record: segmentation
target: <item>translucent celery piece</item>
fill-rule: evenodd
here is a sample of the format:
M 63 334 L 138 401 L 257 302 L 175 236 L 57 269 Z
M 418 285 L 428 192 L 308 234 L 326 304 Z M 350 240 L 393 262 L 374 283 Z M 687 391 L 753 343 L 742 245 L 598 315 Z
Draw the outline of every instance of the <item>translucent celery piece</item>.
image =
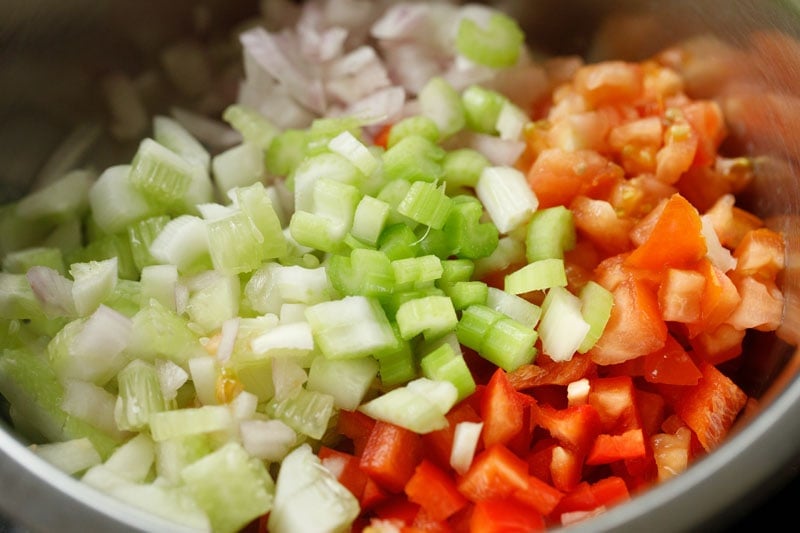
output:
M 392 293 L 395 287 L 395 278 L 390 260 L 383 252 L 369 249 L 354 249 L 349 256 L 341 255 L 334 255 L 330 258 L 327 269 L 333 287 L 344 295 L 357 295 L 378 297 Z
M 489 329 L 479 351 L 480 355 L 491 362 L 509 372 L 533 361 L 537 352 L 535 344 L 539 336 L 537 331 L 509 318 L 503 317 Z
M 250 186 L 236 188 L 233 195 L 239 208 L 244 212 L 261 236 L 261 256 L 265 259 L 270 259 L 282 257 L 288 253 L 288 246 L 282 230 L 282 224 L 268 192 L 260 182 Z
M 447 184 L 448 188 L 467 187 L 475 187 L 482 172 L 486 168 L 491 165 L 489 161 L 483 154 L 475 150 L 467 148 L 463 148 L 448 152 L 443 161 L 443 176 Z
M 32 220 L 23 219 L 17 215 L 17 204 L 12 203 L 0 207 L 0 251 L 3 254 L 13 251 L 40 245 L 52 230 L 53 224 L 49 222 L 38 219 Z
M 404 384 L 417 376 L 417 361 L 414 348 L 410 342 L 402 338 L 395 322 L 391 324 L 396 340 L 396 345 L 390 349 L 382 350 L 375 353 L 375 357 L 378 361 L 379 365 L 379 375 L 381 383 L 384 387 L 391 387 L 395 385 Z
M 386 178 L 390 180 L 401 179 L 409 181 L 419 181 L 436 182 L 440 180 L 443 174 L 441 163 L 445 156 L 445 150 L 421 135 L 407 135 L 383 154 L 383 171 Z
M 496 323 L 503 319 L 503 314 L 484 305 L 474 305 L 465 309 L 462 313 L 456 331 L 458 339 L 462 344 L 476 351 L 480 351 L 484 341 L 490 331 Z
M 265 154 L 269 149 L 273 140 L 280 132 L 277 126 L 255 109 L 238 103 L 229 105 L 223 112 L 222 118 L 236 130 L 241 133 L 244 140 L 256 146 Z
M 486 283 L 479 281 L 459 281 L 449 287 L 444 289 L 447 295 L 451 299 L 456 310 L 461 310 L 473 305 L 486 303 L 489 289 Z
M 296 211 L 292 217 L 289 228 L 293 239 L 300 245 L 327 252 L 334 252 L 339 248 L 347 233 L 349 225 L 341 220 L 337 220 L 321 215 L 304 211 Z
M 429 379 L 439 381 L 448 381 L 454 385 L 458 392 L 457 401 L 464 399 L 475 391 L 476 383 L 461 353 L 457 353 L 449 343 L 443 342 L 439 346 L 423 356 L 420 361 L 420 365 L 423 376 Z
M 305 320 L 293 323 L 281 324 L 252 339 L 251 348 L 254 353 L 268 357 L 303 357 L 311 353 L 314 348 L 314 342 L 310 326 Z
M 148 361 L 153 361 L 156 357 L 165 358 L 184 368 L 190 358 L 206 353 L 199 341 L 197 334 L 189 328 L 187 319 L 170 310 L 153 299 L 132 318 L 133 324 L 132 340 L 127 352 L 134 357 L 139 357 Z
M 74 263 L 70 265 L 69 272 L 74 281 L 72 288 L 72 294 L 77 312 L 81 316 L 86 316 L 94 311 L 112 292 L 118 280 L 118 259 L 115 257 L 110 259 L 83 263 Z
M 113 234 L 121 231 L 131 224 L 153 214 L 155 210 L 141 192 L 135 188 L 129 179 L 131 165 L 118 165 L 107 168 L 92 186 L 88 194 L 93 219 L 106 233 Z
M 283 302 L 313 304 L 329 300 L 333 294 L 329 279 L 325 268 L 321 266 L 309 267 L 297 265 L 282 265 L 273 270 L 274 282 Z
M 522 294 L 538 290 L 544 290 L 553 287 L 565 287 L 567 284 L 566 272 L 563 259 L 542 259 L 529 264 L 505 276 L 504 290 L 512 294 Z
M 265 402 L 271 399 L 275 394 L 272 378 L 272 363 L 271 359 L 265 358 L 265 359 L 249 361 L 234 361 L 231 367 L 245 390 L 257 396 L 261 402 Z
M 489 256 L 496 249 L 499 239 L 499 233 L 497 227 L 491 222 L 483 222 L 484 210 L 479 201 L 472 196 L 466 195 L 459 195 L 452 198 L 452 206 L 442 230 L 447 251 L 443 255 L 449 256 L 454 255 L 460 258 L 477 259 Z
M 449 137 L 463 129 L 466 124 L 465 111 L 459 94 L 443 77 L 432 77 L 423 87 L 418 95 L 422 115 L 432 119 L 437 126 L 440 133 L 443 138 Z
M 130 181 L 134 188 L 144 195 L 148 202 L 157 208 L 181 212 L 186 208 L 185 199 L 190 190 L 196 168 L 189 161 L 152 139 L 147 138 L 141 142 L 131 164 Z
M 38 266 L 42 266 L 50 268 L 64 275 L 66 270 L 62 251 L 58 248 L 54 247 L 33 247 L 9 253 L 2 258 L 2 269 L 7 272 L 13 274 L 26 274 L 31 267 Z
M 143 268 L 141 273 L 140 290 L 140 298 L 137 310 L 142 307 L 148 305 L 151 299 L 155 299 L 163 306 L 172 312 L 176 311 L 176 292 L 178 284 L 179 276 L 177 269 L 174 265 L 150 265 Z
M 389 350 L 396 347 L 397 342 L 391 326 L 382 308 L 377 300 L 361 296 L 348 296 L 343 299 L 316 304 L 309 307 L 305 314 L 314 334 L 318 346 L 324 355 L 331 358 L 357 358 L 383 350 Z
M 267 170 L 272 174 L 279 176 L 289 176 L 303 160 L 306 154 L 306 145 L 308 141 L 308 133 L 304 130 L 288 129 L 275 136 L 267 152 L 266 159 Z
M 275 486 L 263 462 L 250 456 L 241 445 L 235 442 L 230 442 L 208 455 L 182 469 L 181 477 L 189 492 L 197 503 L 208 515 L 213 531 L 221 533 L 234 533 L 258 517 L 265 514 L 271 509 Z
M 172 484 L 177 485 L 182 481 L 180 475 L 183 468 L 212 452 L 216 446 L 213 438 L 207 434 L 195 434 L 171 438 L 155 442 L 155 457 L 156 475 Z
M 456 35 L 456 47 L 459 53 L 476 63 L 493 68 L 501 68 L 513 66 L 517 62 L 525 37 L 523 32 L 516 21 L 503 13 L 496 12 L 491 15 L 487 24 L 483 27 L 476 21 L 466 17 L 461 19 Z
M 552 258 L 563 259 L 565 252 L 574 248 L 576 240 L 576 232 L 571 211 L 562 205 L 540 210 L 535 212 L 528 223 L 526 238 L 526 256 L 529 262 Z
M 64 391 L 60 382 L 44 356 L 26 349 L 7 350 L 0 356 L 0 392 L 7 400 L 16 414 L 16 419 L 24 420 L 24 426 L 35 429 L 39 435 L 31 435 L 35 440 L 43 438 L 50 442 L 56 442 L 85 437 L 89 439 L 102 458 L 106 458 L 120 444 L 118 440 L 82 420 L 68 415 L 61 407 Z
M 371 196 L 365 195 L 360 199 L 353 216 L 353 221 L 351 232 L 355 237 L 372 246 L 376 246 L 379 238 L 387 222 L 390 211 L 390 207 L 388 203 Z
M 89 205 L 88 194 L 95 177 L 90 171 L 81 169 L 72 171 L 50 184 L 28 194 L 17 203 L 14 213 L 17 217 L 28 221 L 35 220 L 42 220 L 53 223 L 66 220 L 76 215 L 81 215 L 85 213 Z
M 511 236 L 501 236 L 494 251 L 488 256 L 481 258 L 475 260 L 475 268 L 474 277 L 481 280 L 485 275 L 498 271 L 507 270 L 510 266 L 522 265 L 526 263 L 524 243 L 517 239 Z
M 157 261 L 150 252 L 150 247 L 152 243 L 167 224 L 170 219 L 167 215 L 158 215 L 160 216 L 151 217 L 144 219 L 128 226 L 127 233 L 133 259 L 136 268 L 140 271 L 147 266 L 157 264 Z
M 191 163 L 196 165 L 205 171 L 208 171 L 210 165 L 211 157 L 208 151 L 183 125 L 176 120 L 170 117 L 162 115 L 158 115 L 153 118 L 153 135 L 155 141 L 178 154 Z
M 150 427 L 152 438 L 157 442 L 170 439 L 192 435 L 231 431 L 234 427 L 234 419 L 228 407 L 217 405 L 208 405 L 200 407 L 186 408 L 153 413 L 150 418 Z
M 594 281 L 589 281 L 581 290 L 579 296 L 581 303 L 581 314 L 583 318 L 590 326 L 589 330 L 580 346 L 578 348 L 578 353 L 585 353 L 592 348 L 602 335 L 604 329 L 609 319 L 614 302 L 612 293 Z
M 457 400 L 458 392 L 457 387 L 448 381 L 435 381 L 425 378 L 418 378 L 404 386 L 396 388 L 363 404 L 359 407 L 360 411 L 375 419 L 394 424 L 420 434 L 424 434 L 448 427 L 448 422 L 444 415 L 450 410 Z
M 527 182 L 525 175 L 520 171 L 511 167 L 487 167 L 482 172 L 476 186 L 476 193 L 500 233 L 506 234 L 528 223 L 533 214 L 538 207 L 538 200 Z
M 351 228 L 355 212 L 362 195 L 355 186 L 326 178 L 321 178 L 315 182 L 313 190 L 313 212 L 317 214 L 341 223 L 348 232 Z
M 31 445 L 30 449 L 38 456 L 44 459 L 66 473 L 71 475 L 78 474 L 96 465 L 101 463 L 102 460 L 91 441 L 85 437 L 59 442 Z
M 45 314 L 43 309 L 36 297 L 27 278 L 24 274 L 12 274 L 5 272 L 0 272 L 0 318 L 9 319 L 26 319 L 45 318 Z
M 442 277 L 443 271 L 442 262 L 436 255 L 426 255 L 417 257 L 398 259 L 391 262 L 391 266 L 397 286 L 398 290 L 413 288 L 419 286 L 426 286 Z
M 263 243 L 263 238 L 244 212 L 236 211 L 230 215 L 207 222 L 208 234 L 208 246 L 212 263 L 215 269 L 233 274 L 237 274 L 256 270 L 266 258 Z
M 346 184 L 357 186 L 363 182 L 364 176 L 358 168 L 345 157 L 337 153 L 320 153 L 320 154 L 304 159 L 297 167 L 291 176 L 291 183 L 293 187 L 295 210 L 302 211 L 313 211 L 314 205 L 313 187 L 317 181 L 324 178 Z
M 405 224 L 400 223 L 388 226 L 382 231 L 378 240 L 378 248 L 383 253 L 391 260 L 395 260 L 412 257 L 415 257 L 419 253 L 418 239 L 413 230 Z
M 300 434 L 307 435 L 314 439 L 321 439 L 327 429 L 334 407 L 334 397 L 328 394 L 301 388 L 297 388 L 286 397 L 281 399 L 275 398 L 266 404 L 266 411 L 269 416 L 280 420 Z
M 117 381 L 119 390 L 115 414 L 115 418 L 120 429 L 131 431 L 141 431 L 149 426 L 149 420 L 152 413 L 165 411 L 166 405 L 162 394 L 158 375 L 153 364 L 137 359 L 130 363 L 117 374 Z
M 410 189 L 397 207 L 398 213 L 414 221 L 436 229 L 442 229 L 451 210 L 453 201 L 446 195 L 444 186 L 437 187 L 435 184 L 422 181 L 416 181 L 411 184 Z
M 404 118 L 391 126 L 386 147 L 390 148 L 394 146 L 404 138 L 413 135 L 418 135 L 434 143 L 438 143 L 440 139 L 440 134 L 438 125 L 432 118 L 422 115 L 415 115 Z
M 486 305 L 491 308 L 513 319 L 530 328 L 534 328 L 538 322 L 541 315 L 541 308 L 525 299 L 521 297 L 490 286 L 487 295 Z
M 405 339 L 410 339 L 418 334 L 422 333 L 426 339 L 435 338 L 455 329 L 458 323 L 458 318 L 450 298 L 443 296 L 428 296 L 421 298 L 416 298 L 403 303 L 397 310 L 396 318 L 401 336 Z
M 335 407 L 340 409 L 355 410 L 362 401 L 377 376 L 379 368 L 378 362 L 372 357 L 333 360 L 325 357 L 316 357 L 312 362 L 308 375 L 307 389 L 327 394 L 333 397 Z
M 496 126 L 498 117 L 504 105 L 507 100 L 505 96 L 496 91 L 476 85 L 472 85 L 463 91 L 462 96 L 462 101 L 465 112 L 467 127 L 478 132 L 492 135 L 497 133 Z
M 327 146 L 331 151 L 344 157 L 360 170 L 364 176 L 370 176 L 380 167 L 380 160 L 358 139 L 349 131 L 344 131 L 333 138 L 329 141 Z
M 140 272 L 135 266 L 129 240 L 121 233 L 112 235 L 103 235 L 90 241 L 86 246 L 69 254 L 65 258 L 66 264 L 83 263 L 115 259 L 117 263 L 118 276 L 120 279 L 137 280 Z
M 211 164 L 212 176 L 218 191 L 224 195 L 233 188 L 248 186 L 259 182 L 263 179 L 265 172 L 263 151 L 256 145 L 248 142 L 244 142 L 213 156 Z
M 303 444 L 294 450 L 282 461 L 276 482 L 275 495 L 267 524 L 268 530 L 274 533 L 293 533 L 303 531 L 318 531 L 341 532 L 348 531 L 359 513 L 359 502 L 348 489 L 338 482 L 335 476 L 323 466 L 308 444 Z
M 150 252 L 159 264 L 175 264 L 181 273 L 189 273 L 207 269 L 212 266 L 209 251 L 208 231 L 206 221 L 193 215 L 181 215 L 169 221 L 152 242 L 150 246 Z

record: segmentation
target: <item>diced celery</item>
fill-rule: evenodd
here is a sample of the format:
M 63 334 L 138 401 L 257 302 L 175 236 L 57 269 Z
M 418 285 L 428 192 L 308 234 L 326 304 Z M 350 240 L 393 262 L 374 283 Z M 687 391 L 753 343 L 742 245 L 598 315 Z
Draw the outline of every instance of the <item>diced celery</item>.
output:
M 481 279 L 488 274 L 495 272 L 507 270 L 510 266 L 521 265 L 526 263 L 524 243 L 511 236 L 504 236 L 499 239 L 496 248 L 489 256 L 475 260 L 475 267 L 474 278 Z
M 37 455 L 55 466 L 66 473 L 72 475 L 78 474 L 93 466 L 100 464 L 102 460 L 91 441 L 85 437 L 65 441 L 33 445 L 29 448 Z
M 148 304 L 151 299 L 155 299 L 163 306 L 171 311 L 176 311 L 176 293 L 179 276 L 177 269 L 174 265 L 151 265 L 143 267 L 141 275 L 140 307 Z
M 502 313 L 507 316 L 528 327 L 534 328 L 538 322 L 541 315 L 541 308 L 538 306 L 521 297 L 493 287 L 489 287 L 487 296 L 486 305 L 491 308 Z
M 445 156 L 445 150 L 421 135 L 410 135 L 405 137 L 383 154 L 383 172 L 387 179 L 392 180 L 401 179 L 409 181 L 417 181 L 436 182 L 440 180 L 443 174 L 441 163 Z
M 208 455 L 185 467 L 181 472 L 181 478 L 196 502 L 208 515 L 213 531 L 221 533 L 234 533 L 258 517 L 270 511 L 275 490 L 275 485 L 263 462 L 250 456 L 237 442 L 230 442 Z
M 153 132 L 154 140 L 160 144 L 168 148 L 188 161 L 196 165 L 205 171 L 208 171 L 211 159 L 210 155 L 204 146 L 178 121 L 170 117 L 162 115 L 158 115 L 153 118 Z
M 35 246 L 42 244 L 42 240 L 51 232 L 53 227 L 52 223 L 38 219 L 34 220 L 23 219 L 17 215 L 17 204 L 8 204 L 0 207 L 0 251 L 4 254 L 13 251 Z
M 422 115 L 431 119 L 435 122 L 442 137 L 449 137 L 463 129 L 466 124 L 465 111 L 459 94 L 443 77 L 432 77 L 423 87 L 418 95 Z
M 378 241 L 379 250 L 387 256 L 391 260 L 395 260 L 417 256 L 419 250 L 417 242 L 419 241 L 412 229 L 405 224 L 400 223 L 388 226 L 382 231 Z
M 472 85 L 463 91 L 462 96 L 462 101 L 465 112 L 467 126 L 471 129 L 480 133 L 493 135 L 497 132 L 496 128 L 497 120 L 503 106 L 507 100 L 505 96 L 496 91 L 482 87 L 478 85 Z
M 354 249 L 349 256 L 333 255 L 330 259 L 327 267 L 328 275 L 334 288 L 345 295 L 380 296 L 390 294 L 395 288 L 395 279 L 391 263 L 384 253 L 376 250 L 364 249 Z
M 491 222 L 483 222 L 483 207 L 478 200 L 471 196 L 465 195 L 460 195 L 452 198 L 452 207 L 449 213 L 443 229 L 448 249 L 448 255 L 455 255 L 460 258 L 477 259 L 488 256 L 496 249 L 499 239 L 498 228 Z
M 325 357 L 316 357 L 312 362 L 308 375 L 308 389 L 328 394 L 334 398 L 334 406 L 340 409 L 355 410 L 361 402 L 377 375 L 379 368 L 378 362 L 373 357 L 366 357 L 351 359 L 329 359 Z
M 512 67 L 517 61 L 525 38 L 524 33 L 516 21 L 507 15 L 496 11 L 490 17 L 487 24 L 483 27 L 476 21 L 466 17 L 461 19 L 456 36 L 456 47 L 459 53 L 476 63 L 494 68 Z
M 273 418 L 279 419 L 297 432 L 308 436 L 314 439 L 321 439 L 328 427 L 334 406 L 334 396 L 327 394 L 298 387 L 286 397 L 281 399 L 275 398 L 266 404 L 266 413 Z
M 383 350 L 390 350 L 398 345 L 388 319 L 377 300 L 361 296 L 348 296 L 340 300 L 324 302 L 310 306 L 306 311 L 306 317 L 311 327 L 318 346 L 324 355 L 331 358 L 357 358 Z
M 199 341 L 198 335 L 189 328 L 187 319 L 166 308 L 156 300 L 152 300 L 132 318 L 133 326 L 132 340 L 128 350 L 129 355 L 151 361 L 158 357 L 164 358 L 184 367 L 189 359 L 200 354 L 206 353 Z
M 305 157 L 306 148 L 306 144 L 308 140 L 308 134 L 305 130 L 288 129 L 275 136 L 266 155 L 266 163 L 268 171 L 273 175 L 282 176 L 287 176 L 292 173 Z
M 424 434 L 448 427 L 448 422 L 444 415 L 450 410 L 457 400 L 458 392 L 457 387 L 448 381 L 436 381 L 425 378 L 417 378 L 405 386 L 396 388 L 361 405 L 358 410 L 373 418 L 405 428 L 420 434 Z
M 181 211 L 185 206 L 185 197 L 189 191 L 195 169 L 191 163 L 179 155 L 152 139 L 147 138 L 141 142 L 131 164 L 130 181 L 134 188 L 142 194 L 155 208 Z
M 233 274 L 252 271 L 258 268 L 265 259 L 263 239 L 246 214 L 240 211 L 236 211 L 228 216 L 207 222 L 207 231 L 208 247 L 212 263 L 215 269 Z
M 281 266 L 273 271 L 275 285 L 283 302 L 313 304 L 329 300 L 332 294 L 330 282 L 325 268 L 321 267 L 308 268 L 296 265 Z
M 84 213 L 89 206 L 88 195 L 91 186 L 94 180 L 94 176 L 90 171 L 78 169 L 70 172 L 48 185 L 28 194 L 19 201 L 14 211 L 14 215 L 26 221 L 43 220 L 50 222 L 59 222 Z
M 458 323 L 458 318 L 450 298 L 443 296 L 429 296 L 410 300 L 402 304 L 397 311 L 396 318 L 401 335 L 405 339 L 409 339 L 420 333 L 427 339 L 434 338 L 455 329 Z
M 127 229 L 128 238 L 135 266 L 140 272 L 145 266 L 157 264 L 157 261 L 150 252 L 150 246 L 171 219 L 165 215 L 152 217 L 147 218 L 131 225 Z
M 537 331 L 509 318 L 503 317 L 494 324 L 488 331 L 479 351 L 480 355 L 491 362 L 509 372 L 513 371 L 524 364 L 532 363 L 536 355 L 535 343 L 538 337 Z
M 410 342 L 402 338 L 395 322 L 392 327 L 396 340 L 396 344 L 393 348 L 376 352 L 374 357 L 378 360 L 380 381 L 384 387 L 391 387 L 395 385 L 406 383 L 417 376 L 417 362 L 414 350 Z
M 390 210 L 390 206 L 385 202 L 369 195 L 365 195 L 360 200 L 355 210 L 351 232 L 355 237 L 370 245 L 375 246 L 387 222 Z
M 230 411 L 226 406 L 214 405 L 205 405 L 207 406 L 178 409 L 152 413 L 150 417 L 150 426 L 152 438 L 156 441 L 201 434 L 232 431 L 234 424 L 234 420 Z
M 4 256 L 2 260 L 2 269 L 7 272 L 13 274 L 26 274 L 31 267 L 38 266 L 42 266 L 50 268 L 62 274 L 65 274 L 65 266 L 62 252 L 59 248 L 53 247 L 34 247 L 12 252 Z
M 129 481 L 139 483 L 145 482 L 150 475 L 155 459 L 155 448 L 153 440 L 145 433 L 139 433 L 117 448 L 114 452 L 103 464 L 104 467 L 117 474 Z
M 288 249 L 286 241 L 282 231 L 282 227 L 280 219 L 267 190 L 259 183 L 246 187 L 237 188 L 234 193 L 237 205 L 248 217 L 252 222 L 262 238 L 262 256 L 266 259 L 278 258 L 286 255 Z
M 64 392 L 60 405 L 64 412 L 73 417 L 81 420 L 120 441 L 125 437 L 124 433 L 119 429 L 114 418 L 114 410 L 116 402 L 116 396 L 104 388 L 91 383 L 78 380 L 65 380 L 63 384 Z
M 256 183 L 260 183 L 264 176 L 264 155 L 259 146 L 249 142 L 244 142 L 214 156 L 211 162 L 213 179 L 218 191 L 223 195 L 237 187 L 245 187 Z
M 253 353 L 269 357 L 302 357 L 311 353 L 314 348 L 314 341 L 311 329 L 306 321 L 278 325 L 250 341 Z
M 489 287 L 486 283 L 479 281 L 459 281 L 444 289 L 447 295 L 451 299 L 456 310 L 461 310 L 473 305 L 486 303 L 488 294 Z
M 268 530 L 274 533 L 291 533 L 316 530 L 340 533 L 348 531 L 359 513 L 359 502 L 348 489 L 337 481 L 336 477 L 323 467 L 320 460 L 313 452 L 309 444 L 303 444 L 287 455 L 281 464 L 276 483 L 275 496 L 267 524 Z
M 575 246 L 576 236 L 572 213 L 569 209 L 563 206 L 555 206 L 550 208 L 539 210 L 534 213 L 527 226 L 526 247 L 526 255 L 528 262 L 551 258 L 563 259 L 565 251 L 569 251 Z
M 369 176 L 373 174 L 379 166 L 380 162 L 369 150 L 366 146 L 349 131 L 344 131 L 329 141 L 328 147 L 331 151 L 344 157 L 360 170 L 364 176 Z
M 497 119 L 496 128 L 500 138 L 504 140 L 515 141 L 522 140 L 524 128 L 532 120 L 525 112 L 512 102 L 506 101 L 503 105 Z
M 556 259 L 552 258 L 538 260 L 516 270 L 505 276 L 504 286 L 504 290 L 512 294 L 521 294 L 539 290 L 544 290 L 553 287 L 565 287 L 567 283 L 566 271 L 563 259 Z
M 426 255 L 417 257 L 398 259 L 391 262 L 392 271 L 399 290 L 410 288 L 428 286 L 433 282 L 441 278 L 443 272 L 442 261 L 434 255 Z
M 303 160 L 291 176 L 294 193 L 294 201 L 295 209 L 299 211 L 313 211 L 314 205 L 313 191 L 315 183 L 319 180 L 324 178 L 345 184 L 357 186 L 364 180 L 364 176 L 358 168 L 345 157 L 336 153 L 322 153 Z
M 68 268 L 74 281 L 72 289 L 72 294 L 77 312 L 82 316 L 86 316 L 93 312 L 111 293 L 118 280 L 118 261 L 116 257 L 110 259 L 85 263 L 74 263 Z
M 24 319 L 43 318 L 45 315 L 44 310 L 38 300 L 25 274 L 12 274 L 4 272 L 0 272 L 0 318 L 9 319 Z
M 459 341 L 465 346 L 477 351 L 481 349 L 484 339 L 497 322 L 503 318 L 503 314 L 484 305 L 474 305 L 467 308 L 463 311 L 457 327 L 456 332 Z
M 241 134 L 244 140 L 259 147 L 264 154 L 269 150 L 273 140 L 280 132 L 278 128 L 273 123 L 257 110 L 242 104 L 237 103 L 229 105 L 223 112 L 222 118 L 236 130 Z
M 416 115 L 407 117 L 392 125 L 388 136 L 387 147 L 391 148 L 404 138 L 410 135 L 418 135 L 429 140 L 433 143 L 438 143 L 440 139 L 439 128 L 437 124 L 432 118 L 422 115 Z
M 420 365 L 423 376 L 431 380 L 448 381 L 454 385 L 458 392 L 457 402 L 464 399 L 475 391 L 476 383 L 462 355 L 455 352 L 452 346 L 445 342 L 421 358 Z
M 178 485 L 181 481 L 180 474 L 183 468 L 212 452 L 215 446 L 212 438 L 207 434 L 203 433 L 171 438 L 154 442 L 156 476 L 174 485 Z
M 469 148 L 463 148 L 448 152 L 443 161 L 443 177 L 447 184 L 448 188 L 469 187 L 474 188 L 477 184 L 481 174 L 485 168 L 490 167 L 490 162 L 484 155 L 477 151 Z
M 149 425 L 149 418 L 152 413 L 164 411 L 166 406 L 161 390 L 159 379 L 154 365 L 136 358 L 118 373 L 117 378 L 119 392 L 115 412 L 115 418 L 120 429 L 132 431 L 141 431 Z
M 350 225 L 342 221 L 304 211 L 296 211 L 292 217 L 289 228 L 292 236 L 300 245 L 328 252 L 335 252 L 346 235 Z
M 175 264 L 181 273 L 185 273 L 205 269 L 211 266 L 207 225 L 203 219 L 192 215 L 181 215 L 169 221 L 150 245 L 150 253 L 161 264 Z
M 398 213 L 414 221 L 436 229 L 441 229 L 445 223 L 452 207 L 452 201 L 445 193 L 444 185 L 437 187 L 435 184 L 423 181 L 416 181 L 411 184 L 410 189 L 397 207 Z
M 256 395 L 262 403 L 271 399 L 275 393 L 272 378 L 272 361 L 267 358 L 259 360 L 243 361 L 235 361 L 232 368 L 236 375 L 244 390 Z
M 528 223 L 538 206 L 538 200 L 527 182 L 525 175 L 520 171 L 511 167 L 486 167 L 482 172 L 475 189 L 478 196 L 500 233 L 506 234 L 523 225 Z
M 362 195 L 358 189 L 354 186 L 323 177 L 315 181 L 313 189 L 313 206 L 312 211 L 317 214 L 341 223 L 349 231 L 352 224 L 355 212 Z
M 548 291 L 542 306 L 543 313 L 538 328 L 541 338 L 543 351 L 553 360 L 559 362 L 571 360 L 574 354 L 582 344 L 590 329 L 590 325 L 582 317 L 580 299 L 561 287 L 553 287 Z
M 597 283 L 593 281 L 589 281 L 581 290 L 579 295 L 581 302 L 581 314 L 583 318 L 590 326 L 590 328 L 578 349 L 578 353 L 585 353 L 590 350 L 601 336 L 609 319 L 614 302 L 613 294 Z

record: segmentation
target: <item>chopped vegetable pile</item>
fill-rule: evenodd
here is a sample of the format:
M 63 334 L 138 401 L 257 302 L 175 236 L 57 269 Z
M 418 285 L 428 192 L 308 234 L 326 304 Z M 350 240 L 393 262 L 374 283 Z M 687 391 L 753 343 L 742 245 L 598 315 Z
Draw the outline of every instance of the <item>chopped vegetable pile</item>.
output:
M 774 331 L 783 317 L 784 237 L 738 206 L 735 197 L 755 177 L 752 159 L 719 153 L 727 132 L 722 110 L 715 101 L 688 98 L 670 52 L 639 63 L 616 61 L 586 64 L 576 58 L 534 59 L 515 20 L 489 7 L 438 3 L 351 3 L 328 0 L 283 5 L 281 16 L 255 22 L 240 34 L 245 65 L 237 99 L 212 119 L 184 109 L 155 116 L 131 161 L 100 170 L 79 168 L 4 207 L 0 296 L 0 391 L 10 404 L 10 417 L 38 455 L 103 492 L 175 522 L 207 531 L 531 531 L 583 521 L 686 468 L 723 441 L 749 399 L 720 365 L 739 357 L 748 330 Z M 164 62 L 181 65 L 198 50 L 174 48 Z M 141 117 L 112 131 L 133 132 Z

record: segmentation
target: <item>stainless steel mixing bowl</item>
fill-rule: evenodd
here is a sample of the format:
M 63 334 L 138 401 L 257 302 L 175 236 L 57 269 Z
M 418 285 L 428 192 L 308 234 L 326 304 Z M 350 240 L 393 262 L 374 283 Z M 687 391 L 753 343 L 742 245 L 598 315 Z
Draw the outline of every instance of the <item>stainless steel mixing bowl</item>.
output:
M 800 4 L 793 1 L 742 0 L 642 1 L 523 0 L 498 2 L 521 19 L 534 46 L 548 54 L 580 54 L 591 60 L 611 57 L 638 60 L 690 36 L 713 35 L 735 47 L 738 74 L 732 81 L 729 70 L 714 68 L 732 60 L 720 47 L 706 46 L 686 67 L 695 69 L 689 89 L 698 96 L 719 98 L 732 112 L 731 144 L 764 157 L 756 183 L 741 196 L 741 203 L 767 219 L 770 225 L 788 235 L 788 261 L 783 283 L 786 299 L 786 316 L 778 335 L 754 335 L 747 340 L 747 352 L 736 371 L 738 382 L 760 402 L 751 415 L 741 422 L 724 445 L 689 468 L 687 472 L 589 521 L 570 528 L 576 531 L 661 531 L 708 530 L 730 524 L 797 474 L 800 466 L 800 360 L 794 348 L 800 336 L 800 225 L 800 156 L 800 44 L 792 40 L 800 30 Z M 98 82 L 108 72 L 138 73 L 157 60 L 162 45 L 199 26 L 205 39 L 221 35 L 232 37 L 231 29 L 259 8 L 256 0 L 141 0 L 133 3 L 122 0 L 4 0 L 0 7 L 0 195 L 5 201 L 20 196 L 38 177 L 60 171 L 69 157 L 54 162 L 47 157 L 68 137 L 76 144 L 107 120 Z M 33 455 L 13 429 L 3 422 L 0 438 L 0 510 L 30 531 L 174 531 L 176 527 L 110 499 L 62 473 Z M 99 141 L 93 144 L 92 157 L 99 167 L 129 158 L 131 145 Z M 77 154 L 71 163 L 86 163 Z

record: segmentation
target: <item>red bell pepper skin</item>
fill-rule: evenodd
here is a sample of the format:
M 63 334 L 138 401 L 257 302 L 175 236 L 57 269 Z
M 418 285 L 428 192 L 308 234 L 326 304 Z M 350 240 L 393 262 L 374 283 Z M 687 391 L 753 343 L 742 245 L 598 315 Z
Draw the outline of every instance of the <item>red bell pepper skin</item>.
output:
M 480 406 L 480 414 L 484 424 L 482 432 L 483 445 L 488 448 L 495 444 L 506 444 L 523 430 L 524 422 L 524 408 L 523 399 L 510 383 L 503 369 L 498 368 L 491 377 L 483 393 Z
M 507 533 L 544 531 L 545 525 L 543 517 L 534 510 L 526 506 L 521 506 L 513 501 L 505 500 L 484 500 L 476 503 L 471 516 L 470 525 L 470 533 Z
M 445 469 L 450 469 L 449 463 L 455 430 L 458 423 L 467 421 L 470 422 L 481 422 L 481 418 L 470 402 L 464 401 L 455 405 L 446 415 L 449 424 L 445 428 L 422 435 L 422 439 L 425 456 L 435 461 L 438 466 Z
M 509 498 L 516 490 L 524 490 L 528 488 L 529 478 L 527 463 L 502 444 L 497 444 L 485 450 L 477 456 L 468 470 L 457 482 L 458 489 L 465 497 L 474 502 L 484 500 Z
M 642 429 L 638 428 L 629 430 L 619 435 L 600 434 L 595 440 L 593 445 L 588 454 L 586 461 L 586 465 L 593 465 L 608 464 L 617 461 L 629 459 L 641 458 L 645 456 L 646 450 Z
M 412 476 L 417 465 L 421 458 L 421 441 L 419 435 L 407 429 L 386 422 L 376 421 L 360 457 L 360 468 L 381 486 L 391 492 L 397 493 L 402 491 L 408 481 Z
M 360 467 L 359 458 L 353 455 L 330 448 L 325 446 L 321 446 L 318 455 L 323 465 L 336 475 L 338 481 L 348 489 L 357 499 L 361 500 L 364 492 L 368 477 Z
M 468 504 L 468 500 L 458 491 L 455 481 L 450 476 L 427 459 L 423 459 L 417 467 L 406 485 L 404 490 L 409 500 L 420 505 L 434 521 L 444 521 Z
M 361 456 L 364 448 L 376 421 L 360 411 L 356 411 L 340 410 L 337 422 L 337 431 L 342 435 L 348 438 L 352 441 L 354 450 L 354 455 Z

